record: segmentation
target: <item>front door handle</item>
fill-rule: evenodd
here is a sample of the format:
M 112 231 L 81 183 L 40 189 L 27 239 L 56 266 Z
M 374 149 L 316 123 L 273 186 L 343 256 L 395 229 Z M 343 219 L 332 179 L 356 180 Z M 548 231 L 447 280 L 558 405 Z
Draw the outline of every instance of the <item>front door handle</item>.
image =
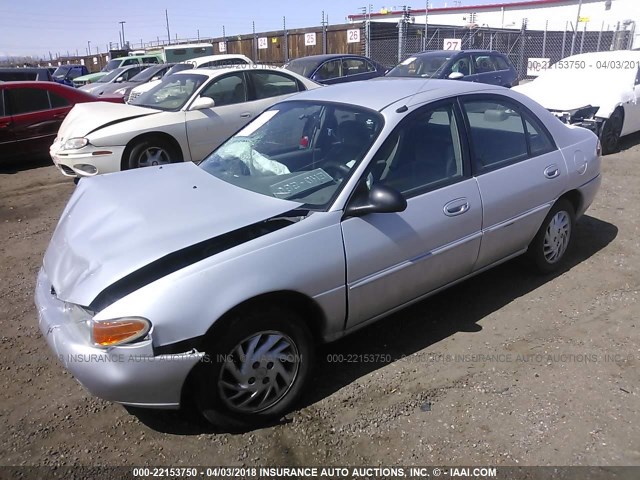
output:
M 446 204 L 443 208 L 444 214 L 451 217 L 455 216 L 460 215 L 468 211 L 470 207 L 469 201 L 465 198 L 460 198 L 451 201 Z
M 251 115 L 251 113 L 249 112 L 245 112 L 240 115 L 241 118 L 249 118 Z
M 545 168 L 544 173 L 545 177 L 549 179 L 552 179 L 557 177 L 560 175 L 560 171 L 556 164 L 549 166 Z

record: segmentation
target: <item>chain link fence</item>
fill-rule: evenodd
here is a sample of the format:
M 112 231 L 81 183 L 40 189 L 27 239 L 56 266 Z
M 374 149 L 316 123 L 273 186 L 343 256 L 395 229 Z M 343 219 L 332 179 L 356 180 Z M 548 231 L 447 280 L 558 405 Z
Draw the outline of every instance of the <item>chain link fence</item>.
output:
M 363 53 L 368 53 L 371 58 L 390 68 L 407 58 L 421 51 L 471 49 L 495 50 L 507 55 L 518 71 L 519 79 L 531 78 L 533 71 L 542 64 L 541 59 L 545 59 L 551 64 L 574 54 L 602 51 L 632 49 L 634 34 L 634 26 L 619 23 L 612 28 L 604 23 L 596 29 L 584 22 L 576 33 L 570 28 L 571 22 L 567 21 L 564 31 L 528 30 L 525 25 L 520 29 L 469 28 L 439 25 L 417 25 L 406 20 L 401 20 L 397 23 L 379 22 L 364 22 L 363 31 L 364 44 Z

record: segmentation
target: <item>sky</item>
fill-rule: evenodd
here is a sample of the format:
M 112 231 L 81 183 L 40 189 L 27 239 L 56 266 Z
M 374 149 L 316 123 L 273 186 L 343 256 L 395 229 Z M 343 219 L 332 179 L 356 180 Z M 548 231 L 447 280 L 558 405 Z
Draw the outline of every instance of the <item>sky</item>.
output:
M 90 42 L 91 53 L 106 51 L 108 42 L 119 43 L 121 27 L 119 21 L 125 21 L 124 28 L 125 38 L 134 48 L 145 42 L 167 39 L 165 8 L 168 13 L 171 37 L 186 38 L 209 38 L 222 36 L 223 25 L 227 36 L 251 33 L 253 20 L 257 32 L 282 29 L 284 15 L 289 29 L 320 25 L 323 9 L 330 24 L 345 23 L 347 15 L 359 13 L 361 7 L 367 4 L 366 0 L 336 0 L 304 1 L 282 0 L 270 2 L 263 0 L 237 0 L 224 2 L 213 0 L 81 0 L 0 0 L 0 58 L 11 56 L 36 56 L 48 58 L 50 52 L 54 57 L 58 54 L 86 54 Z M 430 0 L 430 7 L 452 6 L 457 3 L 464 5 L 475 5 L 491 3 L 505 3 L 506 0 Z M 370 1 L 376 13 L 381 7 L 402 9 L 403 0 L 379 3 Z M 415 2 L 404 0 L 413 9 L 424 8 L 425 1 Z

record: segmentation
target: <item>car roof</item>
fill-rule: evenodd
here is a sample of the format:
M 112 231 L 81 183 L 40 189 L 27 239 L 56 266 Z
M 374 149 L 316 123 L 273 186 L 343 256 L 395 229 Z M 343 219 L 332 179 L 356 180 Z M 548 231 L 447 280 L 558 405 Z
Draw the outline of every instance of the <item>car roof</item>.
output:
M 291 71 L 277 67 L 250 67 L 245 69 L 246 65 L 239 65 L 241 66 L 219 67 L 190 69 L 173 73 L 172 75 L 179 75 L 194 74 L 205 75 L 210 78 L 216 77 L 226 73 L 248 70 L 253 72 L 258 71 L 263 71 L 268 72 L 279 71 L 289 75 L 296 76 L 296 78 L 301 78 L 300 76 Z
M 573 60 L 614 60 L 631 59 L 640 60 L 640 51 L 630 50 L 617 50 L 615 51 L 609 51 L 593 52 L 578 54 L 568 57 L 563 58 L 562 61 Z
M 294 59 L 290 62 L 301 60 L 299 61 L 316 61 L 320 62 L 336 58 L 353 57 L 368 59 L 367 57 L 361 55 L 355 54 L 321 54 L 317 55 L 311 55 Z
M 423 51 L 410 56 L 414 56 L 412 57 L 426 56 L 434 54 L 436 55 L 449 54 L 453 56 L 461 54 L 496 54 L 503 55 L 502 53 L 494 50 L 472 49 L 466 50 L 437 50 Z
M 382 77 L 370 80 L 351 82 L 333 85 L 329 87 L 310 90 L 300 93 L 284 101 L 305 100 L 335 102 L 349 104 L 380 111 L 394 103 L 419 93 L 421 102 L 433 100 L 448 96 L 484 91 L 497 88 L 490 85 L 447 80 L 401 77 Z

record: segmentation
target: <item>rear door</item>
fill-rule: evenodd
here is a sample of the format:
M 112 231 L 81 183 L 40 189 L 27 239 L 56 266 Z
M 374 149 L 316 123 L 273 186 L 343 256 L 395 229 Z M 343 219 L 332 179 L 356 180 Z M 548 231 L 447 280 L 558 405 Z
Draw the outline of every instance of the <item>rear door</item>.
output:
M 347 58 L 343 59 L 342 68 L 343 76 L 341 81 L 347 82 L 361 80 L 366 80 L 376 76 L 376 68 L 371 63 L 364 59 L 358 58 Z
M 495 84 L 502 86 L 510 88 L 517 84 L 517 75 L 515 71 L 511 66 L 509 62 L 503 57 L 499 55 L 493 54 L 491 56 L 493 60 L 496 67 L 496 77 L 497 83 Z
M 341 77 L 343 77 L 343 65 L 342 60 L 338 58 L 339 59 L 330 60 L 325 62 L 320 66 L 318 68 L 312 77 L 313 80 L 324 84 L 332 84 L 339 83 L 342 81 Z
M 47 152 L 55 137 L 62 121 L 68 110 L 52 109 L 48 93 L 45 89 L 33 87 L 19 87 L 8 89 L 5 93 L 7 102 L 12 118 L 12 127 L 16 142 L 16 149 L 22 153 L 42 153 Z
M 345 219 L 342 223 L 346 257 L 349 312 L 347 328 L 391 310 L 470 273 L 477 257 L 480 244 L 482 216 L 482 207 L 477 183 L 471 176 L 463 135 L 462 118 L 454 100 L 427 105 L 406 118 L 389 137 L 372 160 L 369 169 L 362 180 L 367 189 L 374 184 L 387 185 L 403 193 L 408 203 L 406 210 L 398 213 L 379 213 Z
M 500 85 L 499 75 L 493 58 L 490 54 L 480 53 L 472 54 L 472 64 L 478 82 L 496 85 Z
M 473 170 L 479 187 L 483 205 L 482 241 L 475 269 L 480 269 L 500 260 L 520 252 L 528 246 L 555 200 L 561 195 L 567 185 L 568 175 L 563 155 L 555 145 L 553 139 L 541 122 L 522 105 L 511 99 L 498 95 L 470 95 L 460 97 L 471 144 Z
M 14 141 L 15 143 L 15 136 L 13 132 L 12 118 L 9 114 L 5 107 L 5 89 L 0 88 L 0 159 L 7 158 L 12 155 L 15 148 Z

